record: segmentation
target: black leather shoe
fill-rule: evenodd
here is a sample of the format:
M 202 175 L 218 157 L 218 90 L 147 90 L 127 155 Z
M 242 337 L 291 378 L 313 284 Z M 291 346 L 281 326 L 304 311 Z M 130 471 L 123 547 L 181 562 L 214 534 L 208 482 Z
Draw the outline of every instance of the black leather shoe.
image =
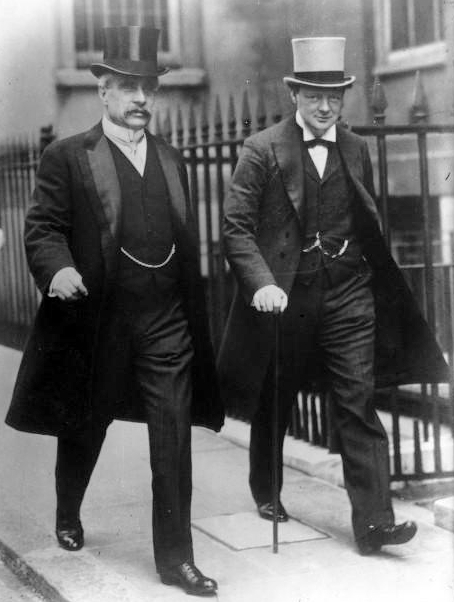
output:
M 217 591 L 217 582 L 213 579 L 206 577 L 199 571 L 195 565 L 189 562 L 184 563 L 159 572 L 162 583 L 169 585 L 176 585 L 182 588 L 187 594 L 199 596 L 206 596 L 215 595 Z
M 406 543 L 412 539 L 416 533 L 417 529 L 417 525 L 412 520 L 398 525 L 385 526 L 381 527 L 370 526 L 367 534 L 356 541 L 360 554 L 364 555 L 368 555 L 378 551 L 384 545 L 396 545 Z
M 259 515 L 262 519 L 273 521 L 273 503 L 271 502 L 261 504 L 257 504 L 257 507 Z M 287 513 L 281 502 L 279 500 L 278 504 L 277 521 L 280 522 L 287 522 L 289 518 Z
M 68 551 L 78 551 L 84 546 L 84 532 L 80 520 L 75 521 L 77 522 L 71 523 L 66 521 L 57 523 L 56 530 L 56 535 L 59 545 L 64 549 Z

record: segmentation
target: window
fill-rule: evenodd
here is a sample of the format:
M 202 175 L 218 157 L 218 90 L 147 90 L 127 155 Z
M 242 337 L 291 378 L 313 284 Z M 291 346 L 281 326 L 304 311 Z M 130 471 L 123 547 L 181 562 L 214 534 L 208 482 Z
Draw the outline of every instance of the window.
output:
M 391 38 L 391 49 L 395 50 L 422 45 L 440 40 L 441 34 L 441 14 L 439 4 L 440 0 L 394 0 L 390 2 Z
M 377 62 L 376 71 L 378 75 L 382 73 L 417 69 L 439 64 L 446 63 L 446 46 L 443 40 L 443 0 L 374 0 L 375 34 Z
M 177 37 L 171 29 L 172 8 L 175 3 L 170 0 L 73 0 L 74 33 L 77 68 L 87 68 L 94 60 L 98 60 L 101 56 L 102 46 L 102 27 L 140 24 L 160 28 L 159 47 L 161 58 L 175 60 L 178 53 L 176 46 Z
M 59 88 L 68 89 L 75 87 L 92 87 L 96 85 L 96 80 L 90 72 L 89 68 L 92 63 L 102 60 L 102 28 L 108 26 L 135 25 L 146 25 L 160 29 L 158 56 L 160 64 L 173 67 L 160 84 L 164 87 L 199 87 L 206 84 L 206 72 L 199 64 L 202 53 L 201 44 L 201 36 L 193 33 L 200 30 L 200 0 L 184 0 L 184 8 L 182 0 L 54 0 L 58 4 L 59 28 L 58 65 L 56 73 L 56 84 Z M 185 12 L 182 19 L 183 7 Z

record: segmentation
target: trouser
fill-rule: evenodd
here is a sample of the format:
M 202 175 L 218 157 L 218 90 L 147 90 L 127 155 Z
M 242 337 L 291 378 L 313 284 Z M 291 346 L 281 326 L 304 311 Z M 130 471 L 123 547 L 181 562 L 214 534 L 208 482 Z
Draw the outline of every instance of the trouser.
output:
M 323 272 L 308 286 L 296 281 L 289 296 L 289 306 L 282 315 L 281 330 L 279 393 L 279 491 L 282 487 L 282 452 L 284 436 L 289 423 L 292 407 L 306 367 L 315 349 L 320 355 L 327 380 L 330 401 L 343 464 L 345 485 L 352 505 L 352 519 L 355 536 L 359 539 L 367 530 L 368 525 L 388 525 L 394 522 L 389 489 L 389 457 L 387 435 L 373 407 L 374 376 L 374 341 L 375 323 L 374 300 L 370 285 L 371 275 L 363 263 L 361 269 L 355 270 L 343 281 L 332 287 Z M 274 387 L 274 371 L 271 363 L 263 385 L 258 408 L 251 422 L 250 463 L 250 485 L 253 496 L 258 504 L 272 500 L 271 468 L 272 464 L 271 445 L 272 438 L 271 409 Z
M 149 312 L 119 312 L 111 322 L 112 336 L 104 337 L 112 342 L 105 346 L 104 353 L 106 361 L 116 348 L 126 346 L 128 350 L 123 367 L 115 364 L 115 369 L 108 372 L 115 390 L 115 379 L 121 380 L 126 372 L 132 370 L 141 399 L 148 426 L 153 500 L 153 538 L 155 562 L 158 570 L 193 560 L 193 555 L 190 525 L 190 509 L 192 488 L 191 469 L 191 430 L 190 426 L 191 386 L 191 364 L 193 352 L 186 319 L 179 301 L 174 299 L 167 307 Z M 56 465 L 57 521 L 77 519 L 84 494 L 104 440 L 107 424 L 99 417 L 89 432 L 74 438 L 59 438 Z

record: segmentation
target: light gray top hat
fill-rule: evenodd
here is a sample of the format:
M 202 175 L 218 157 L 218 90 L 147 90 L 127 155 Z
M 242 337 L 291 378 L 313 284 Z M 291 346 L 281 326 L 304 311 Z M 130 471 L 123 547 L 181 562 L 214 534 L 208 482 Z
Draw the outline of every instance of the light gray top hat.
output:
M 342 37 L 312 37 L 308 38 L 292 38 L 294 77 L 287 76 L 282 79 L 287 84 L 303 85 L 326 88 L 338 88 L 351 86 L 356 79 L 356 76 L 346 76 L 344 72 L 344 56 L 346 39 Z

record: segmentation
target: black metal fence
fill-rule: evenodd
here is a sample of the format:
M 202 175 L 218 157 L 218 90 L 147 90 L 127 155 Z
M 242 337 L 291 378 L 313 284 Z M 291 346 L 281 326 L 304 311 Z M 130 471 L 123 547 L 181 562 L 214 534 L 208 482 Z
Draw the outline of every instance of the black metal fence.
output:
M 440 145 L 450 149 L 451 164 L 454 151 L 454 125 L 429 124 L 424 92 L 419 74 L 416 74 L 413 105 L 409 109 L 411 123 L 407 125 L 385 125 L 386 100 L 379 79 L 375 82 L 371 104 L 374 116 L 373 125 L 351 128 L 357 133 L 367 138 L 373 156 L 378 186 L 378 199 L 385 236 L 391 247 L 396 247 L 396 231 L 390 218 L 395 198 L 389 191 L 389 155 L 404 146 L 411 149 L 415 165 L 414 176 L 419 185 L 414 200 L 422 224 L 417 236 L 420 249 L 416 262 L 398 260 L 431 327 L 436 334 L 448 362 L 454 369 L 454 248 L 452 236 L 444 259 L 440 257 L 441 233 L 436 224 L 438 198 L 430 189 L 429 160 L 433 149 Z M 282 119 L 278 98 L 272 99 L 273 113 L 268 115 L 262 96 L 258 93 L 256 111 L 252 114 L 247 92 L 244 92 L 240 115 L 232 96 L 229 100 L 226 118 L 222 113 L 220 100 L 216 97 L 211 118 L 206 106 L 197 111 L 195 107 L 168 109 L 154 120 L 154 130 L 180 149 L 187 161 L 192 201 L 198 222 L 202 255 L 202 267 L 207 279 L 211 327 L 215 345 L 219 346 L 231 297 L 232 281 L 225 259 L 222 236 L 223 198 L 245 137 Z M 454 424 L 453 413 L 453 382 L 446 384 L 377 391 L 377 404 L 384 412 L 381 417 L 392 434 L 393 480 L 454 476 L 453 453 Z M 329 445 L 329 424 L 328 399 L 303 391 L 294 406 L 290 433 L 295 437 L 323 446 Z M 454 190 L 450 200 L 454 204 Z
M 268 115 L 260 93 L 255 115 L 251 113 L 247 92 L 242 101 L 241 115 L 237 117 L 235 102 L 230 97 L 227 118 L 223 117 L 219 98 L 215 103 L 211 121 L 205 105 L 198 112 L 192 104 L 184 110 L 178 107 L 155 117 L 152 129 L 180 149 L 187 162 L 191 197 L 199 231 L 203 272 L 206 277 L 211 329 L 215 346 L 219 346 L 234 283 L 225 260 L 222 236 L 223 199 L 245 137 L 283 118 L 277 101 L 273 99 L 274 114 Z M 453 246 L 450 252 L 451 261 L 441 260 L 435 250 L 440 232 L 433 228 L 435 207 L 439 200 L 430 191 L 428 140 L 431 147 L 442 138 L 450 140 L 450 148 L 454 148 L 454 125 L 436 125 L 428 123 L 421 82 L 417 76 L 413 106 L 409 108 L 413 120 L 409 125 L 391 126 L 385 125 L 386 100 L 378 79 L 375 84 L 372 99 L 374 125 L 351 128 L 358 134 L 367 137 L 373 156 L 377 175 L 379 206 L 382 214 L 385 236 L 392 247 L 395 232 L 390 217 L 394 197 L 389 192 L 389 152 L 403 140 L 416 146 L 418 193 L 415 197 L 420 209 L 422 226 L 420 232 L 421 262 L 401 265 L 420 304 L 443 349 L 450 366 L 454 367 L 454 287 Z M 377 405 L 383 410 L 382 417 L 391 433 L 393 480 L 422 479 L 454 475 L 453 458 L 454 425 L 453 412 L 453 382 L 447 385 L 404 388 L 377 392 Z M 41 147 L 52 133 L 44 129 L 41 144 L 16 141 L 0 151 L 0 217 L 8 242 L 0 254 L 0 326 L 5 334 L 11 325 L 27 330 L 31 324 L 38 300 L 38 294 L 28 274 L 21 241 L 24 212 L 29 200 Z M 290 435 L 325 447 L 329 442 L 329 422 L 328 401 L 324 398 L 303 391 L 295 402 Z

